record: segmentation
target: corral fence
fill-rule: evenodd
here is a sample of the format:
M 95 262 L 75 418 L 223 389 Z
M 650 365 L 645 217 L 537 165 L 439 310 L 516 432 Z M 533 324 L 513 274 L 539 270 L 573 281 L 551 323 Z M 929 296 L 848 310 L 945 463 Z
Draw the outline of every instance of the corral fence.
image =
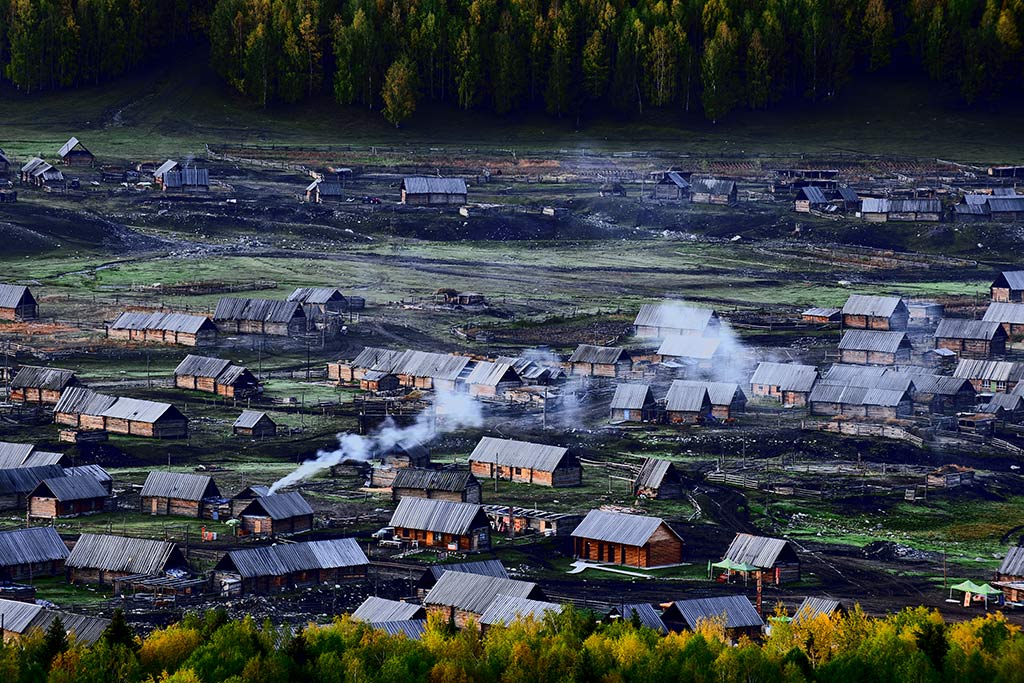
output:
M 877 437 L 905 441 L 919 448 L 924 447 L 924 439 L 899 426 L 839 421 L 827 422 L 801 421 L 801 429 L 805 431 L 820 431 L 854 436 Z
M 804 498 L 825 498 L 828 494 L 823 490 L 810 489 L 789 485 L 783 485 L 775 484 L 744 475 L 719 471 L 714 471 L 706 474 L 704 479 L 708 482 L 733 487 L 754 490 L 758 490 L 782 496 Z

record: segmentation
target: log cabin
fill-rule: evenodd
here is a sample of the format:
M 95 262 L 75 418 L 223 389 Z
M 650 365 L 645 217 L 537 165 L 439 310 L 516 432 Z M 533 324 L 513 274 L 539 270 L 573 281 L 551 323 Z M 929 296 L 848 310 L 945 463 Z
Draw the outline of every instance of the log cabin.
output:
M 842 313 L 841 309 L 824 307 L 815 307 L 806 310 L 801 313 L 801 319 L 806 322 L 822 325 L 830 325 L 842 322 Z
M 794 203 L 795 212 L 808 213 L 825 209 L 830 204 L 821 188 L 813 185 L 807 185 L 798 189 Z
M 392 501 L 396 502 L 407 497 L 436 499 L 467 503 L 479 504 L 482 499 L 480 482 L 470 471 L 438 470 L 411 468 L 400 468 L 395 471 L 394 478 L 391 483 Z
M 181 313 L 139 312 L 129 311 L 120 314 L 116 320 L 106 326 L 106 334 L 107 338 L 130 341 L 150 342 L 194 347 L 209 344 L 216 340 L 217 328 L 208 317 Z
M 176 544 L 172 542 L 101 534 L 82 534 L 74 544 L 66 561 L 67 582 L 109 585 L 116 579 L 138 574 L 159 575 L 171 569 L 188 570 L 188 564 Z
M 49 466 L 23 467 L 4 469 L 0 469 L 0 511 L 19 510 L 24 509 L 27 505 L 28 496 L 43 479 L 63 476 L 63 468 L 57 465 L 47 465 Z
M 1009 196 L 989 197 L 987 204 L 992 221 L 1008 221 L 1013 222 L 1024 219 L 1024 197 L 1013 195 L 1015 196 Z
M 910 340 L 904 331 L 884 331 L 857 329 L 845 331 L 838 346 L 840 362 L 846 364 L 869 365 L 885 365 L 910 364 L 912 349 Z
M 690 196 L 692 203 L 725 205 L 736 203 L 738 198 L 736 181 L 711 178 L 691 178 Z
M 678 470 L 670 461 L 656 458 L 646 458 L 643 463 L 637 476 L 633 483 L 633 495 L 637 497 L 665 500 L 682 498 L 684 494 L 682 478 Z
M 740 595 L 722 596 L 690 599 L 673 602 L 663 613 L 662 618 L 670 630 L 679 631 L 684 630 L 697 631 L 703 623 L 714 623 L 724 619 L 724 628 L 726 635 L 731 641 L 736 642 L 745 637 L 755 640 L 760 639 L 764 625 L 763 620 L 747 597 Z
M 443 205 L 463 205 L 467 203 L 468 197 L 467 183 L 461 178 L 449 178 L 413 176 L 404 178 L 400 184 L 401 204 L 416 206 Z
M 233 435 L 253 439 L 261 439 L 275 437 L 277 433 L 277 425 L 264 411 L 244 410 L 232 425 Z
M 587 344 L 580 344 L 575 350 L 568 360 L 569 370 L 572 375 L 612 378 L 628 376 L 632 369 L 632 357 L 623 347 L 604 347 Z
M 221 297 L 218 302 L 212 319 L 220 331 L 232 334 L 256 334 L 276 336 L 295 336 L 307 332 L 307 319 L 302 306 L 297 301 L 284 301 L 254 298 Z
M 978 393 L 1013 392 L 1024 375 L 1024 363 L 1007 361 L 1000 361 L 973 359 L 960 359 L 952 375 L 956 378 L 969 380 Z
M 523 385 L 522 379 L 510 364 L 497 362 L 478 361 L 464 381 L 470 395 L 475 397 L 500 398 L 508 391 Z
M 662 174 L 654 184 L 651 197 L 655 199 L 681 201 L 689 198 L 691 188 L 690 184 L 684 175 L 678 172 L 673 171 L 669 171 Z
M 71 387 L 64 392 L 54 409 L 54 419 L 57 424 L 63 424 L 86 430 L 105 430 L 111 433 L 162 439 L 186 438 L 188 434 L 188 420 L 179 410 L 170 404 L 129 398 L 107 396 L 82 387 Z
M 926 373 L 914 373 L 912 379 L 912 397 L 915 411 L 921 414 L 936 415 L 954 415 L 958 413 L 971 411 L 977 403 L 977 393 L 971 383 L 966 379 Z
M 345 198 L 344 190 L 341 182 L 337 179 L 317 178 L 310 183 L 305 189 L 305 197 L 307 202 L 315 203 L 336 202 L 342 202 Z
M 384 393 L 397 391 L 401 387 L 401 382 L 398 376 L 394 374 L 371 370 L 364 373 L 362 377 L 359 381 L 359 390 L 375 393 Z
M 853 294 L 849 297 L 842 309 L 842 323 L 844 328 L 892 331 L 903 331 L 907 329 L 909 322 L 909 310 L 905 302 L 900 297 L 873 296 Z
M 64 165 L 73 166 L 92 166 L 95 161 L 95 157 L 77 138 L 73 136 L 58 150 L 58 156 Z
M 670 366 L 681 367 L 685 366 L 702 370 L 710 370 L 728 363 L 733 359 L 726 346 L 720 338 L 700 337 L 688 335 L 668 336 L 661 343 L 656 353 L 657 362 Z
M 262 485 L 250 485 L 243 489 L 231 499 L 230 508 L 230 514 L 234 517 L 238 517 L 245 508 L 254 500 L 259 497 L 271 495 L 269 487 Z
M 43 606 L 19 601 L 0 599 L 0 643 L 9 644 L 16 644 L 23 639 L 38 636 L 41 640 L 48 634 L 58 620 L 64 631 L 67 640 L 81 646 L 92 646 L 99 640 L 110 625 L 111 620 L 103 618 L 82 615 L 43 607 Z
M 299 492 L 287 492 L 256 497 L 240 512 L 241 529 L 244 534 L 259 537 L 270 537 L 291 535 L 311 531 L 313 527 L 313 509 Z
M 755 567 L 762 573 L 762 579 L 771 584 L 778 585 L 785 583 L 801 581 L 801 564 L 793 546 L 787 540 L 741 533 L 737 533 L 724 555 L 722 560 L 728 560 L 736 564 L 744 564 Z
M 369 372 L 376 372 L 397 375 L 406 352 L 376 347 L 364 347 L 356 357 L 349 362 L 341 361 L 328 364 L 328 379 L 332 380 L 339 384 L 358 382 Z
M 0 284 L 0 320 L 16 320 L 20 321 L 33 320 L 39 318 L 38 305 L 36 300 L 27 286 L 6 284 Z
M 464 388 L 466 380 L 474 365 L 474 361 L 466 356 L 417 351 L 406 351 L 402 356 L 396 371 L 403 386 L 408 388 L 454 392 Z
M 480 618 L 494 600 L 500 595 L 540 600 L 546 597 L 536 583 L 492 576 L 446 571 L 427 593 L 423 600 L 423 604 L 429 615 L 435 614 L 440 616 L 444 621 L 462 629 L 472 620 L 479 626 Z
M 300 303 L 308 321 L 313 325 L 322 325 L 330 319 L 340 320 L 349 307 L 348 300 L 338 289 L 327 287 L 298 287 L 288 296 L 287 301 Z
M 165 172 L 157 184 L 163 192 L 180 192 L 184 193 L 207 192 L 210 186 L 210 176 L 209 169 L 188 166 L 184 167 L 177 167 Z
M 261 390 L 260 384 L 256 377 L 244 367 L 238 366 L 227 360 L 188 354 L 174 370 L 176 388 L 206 392 L 233 399 L 244 399 L 258 395 Z
M 579 486 L 582 482 L 582 470 L 579 461 L 567 448 L 508 439 L 501 439 L 484 436 L 468 458 L 471 472 L 480 479 L 501 479 L 522 483 L 553 487 Z
M 810 414 L 818 416 L 840 416 L 866 418 L 880 420 L 909 418 L 913 416 L 913 403 L 910 390 L 872 388 L 820 382 L 812 390 L 809 400 Z
M 819 376 L 817 370 L 814 366 L 791 363 L 760 362 L 751 378 L 751 391 L 754 396 L 767 398 L 779 401 L 783 407 L 802 407 L 806 406 L 810 393 Z
M 983 321 L 1000 323 L 1007 335 L 1009 344 L 1024 341 L 1024 304 L 1016 303 L 999 303 L 995 302 L 989 304 L 983 317 Z
M 32 159 L 21 168 L 20 177 L 22 183 L 31 185 L 49 192 L 65 192 L 67 184 L 63 172 L 38 157 Z
M 864 198 L 861 203 L 860 217 L 869 222 L 885 222 L 889 221 L 910 222 L 937 222 L 942 220 L 943 216 L 942 202 L 938 199 L 892 199 Z
M 671 336 L 687 335 L 706 336 L 715 336 L 719 335 L 720 321 L 716 312 L 711 309 L 692 307 L 672 302 L 663 302 L 652 304 L 643 304 L 634 321 L 634 336 L 639 338 L 662 339 Z
M 214 580 L 221 584 L 223 592 L 230 595 L 269 594 L 306 586 L 331 585 L 350 579 L 361 579 L 366 577 L 369 561 L 355 538 L 337 539 L 284 544 L 230 551 L 214 567 Z
M 990 286 L 990 300 L 993 302 L 1008 303 L 1024 303 L 1024 270 L 1018 271 L 1004 271 L 999 274 Z
M 647 568 L 676 565 L 682 561 L 683 539 L 660 518 L 598 510 L 591 510 L 572 533 L 575 558 L 595 562 Z
M 650 386 L 645 384 L 618 384 L 610 405 L 610 419 L 611 423 L 632 422 L 652 422 L 657 420 L 659 414 L 657 403 Z
M 400 500 L 389 524 L 394 530 L 395 537 L 410 542 L 417 542 L 421 547 L 447 549 L 459 552 L 473 552 L 490 549 L 490 523 L 481 506 L 474 504 L 422 498 L 406 497 Z
M 960 357 L 985 359 L 1005 355 L 1008 336 L 1000 322 L 989 322 L 976 320 L 944 318 L 940 320 L 934 335 L 935 347 L 948 349 L 955 352 Z
M 686 380 L 674 380 L 669 390 L 670 395 L 675 387 L 677 391 L 685 387 L 694 387 L 698 389 L 702 388 L 706 389 L 711 405 L 711 415 L 717 419 L 722 420 L 734 419 L 736 415 L 745 412 L 747 398 L 738 383 L 728 382 L 698 381 Z
M 0 582 L 30 581 L 37 577 L 54 576 L 63 576 L 65 563 L 70 551 L 52 526 L 45 527 L 33 527 L 0 532 Z
M 81 386 L 73 370 L 57 368 L 33 366 L 21 366 L 10 384 L 10 401 L 19 403 L 56 405 L 59 401 L 62 394 L 68 387 Z
M 28 496 L 28 519 L 54 519 L 75 517 L 103 512 L 109 496 L 107 489 L 97 480 L 89 476 L 65 476 L 43 480 Z
M 677 384 L 673 382 L 665 399 L 665 419 L 668 424 L 699 424 L 706 420 L 712 413 L 713 407 L 706 387 L 699 383 Z
M 993 414 L 997 419 L 1002 420 L 1008 423 L 1019 423 L 1024 417 L 1024 396 L 1019 393 L 995 393 L 984 407 L 985 412 Z
M 155 515 L 169 515 L 200 518 L 205 516 L 207 502 L 221 498 L 220 492 L 212 478 L 207 475 L 159 471 L 154 471 L 149 473 L 140 493 L 140 512 Z

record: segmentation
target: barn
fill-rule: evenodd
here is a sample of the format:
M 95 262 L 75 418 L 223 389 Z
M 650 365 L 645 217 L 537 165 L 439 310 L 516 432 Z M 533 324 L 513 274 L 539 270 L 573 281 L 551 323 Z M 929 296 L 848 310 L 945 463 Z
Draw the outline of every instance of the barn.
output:
M 38 318 L 38 304 L 27 286 L 4 284 L 0 284 L 0 320 L 34 320 Z
M 854 294 L 849 297 L 842 309 L 842 323 L 845 328 L 896 331 L 903 331 L 907 329 L 909 322 L 909 310 L 905 302 L 900 297 L 871 296 Z
M 478 361 L 464 381 L 471 396 L 479 397 L 498 398 L 503 397 L 506 391 L 522 386 L 522 380 L 511 364 L 496 362 Z
M 233 399 L 243 399 L 258 395 L 261 391 L 258 379 L 244 367 L 234 365 L 227 360 L 188 354 L 174 370 L 176 388 L 206 392 Z
M 670 461 L 654 458 L 645 459 L 633 484 L 634 496 L 655 499 L 679 499 L 684 495 L 682 478 L 678 470 Z
M 204 517 L 208 501 L 221 499 L 220 492 L 212 478 L 207 475 L 158 471 L 152 471 L 148 476 L 140 493 L 141 502 L 139 511 L 153 515 L 169 515 L 199 518 Z
M 959 357 L 974 358 L 988 358 L 1005 355 L 1008 336 L 1000 322 L 993 322 L 965 319 L 943 318 L 939 323 L 934 336 L 936 348 L 944 348 L 955 352 Z
M 632 370 L 632 357 L 623 347 L 604 347 L 587 344 L 580 344 L 575 350 L 568 361 L 571 375 L 612 378 L 628 376 Z
M 64 476 L 42 480 L 28 496 L 28 519 L 51 519 L 75 517 L 103 512 L 110 493 L 101 483 L 91 476 Z
M 823 325 L 828 325 L 842 322 L 842 314 L 841 309 L 824 307 L 815 307 L 806 310 L 801 313 L 801 319 L 806 322 Z
M 852 329 L 845 332 L 838 346 L 839 350 L 840 362 L 846 364 L 871 365 L 893 365 L 910 363 L 912 350 L 911 343 L 905 332 Z
M 969 380 L 978 393 L 1013 392 L 1024 375 L 1024 363 L 1016 362 L 973 359 L 960 359 L 952 375 L 956 378 Z
M 0 583 L 15 581 L 32 581 L 35 577 L 54 576 L 62 576 L 69 551 L 57 532 L 51 525 L 43 527 L 33 527 L 0 532 Z
M 408 205 L 463 205 L 467 203 L 468 193 L 466 181 L 460 178 L 449 178 L 415 176 L 404 178 L 401 182 L 401 203 Z
M 313 509 L 299 492 L 288 492 L 255 497 L 240 513 L 241 529 L 246 535 L 269 537 L 296 534 L 313 530 Z
M 395 536 L 409 542 L 417 542 L 421 547 L 447 549 L 463 552 L 471 552 L 490 549 L 490 522 L 480 505 L 424 498 L 406 497 L 400 500 L 389 525 L 394 528 Z
M 481 479 L 503 479 L 515 482 L 555 487 L 577 486 L 582 483 L 582 470 L 578 459 L 564 447 L 490 437 L 483 437 L 468 458 L 471 472 Z
M 458 628 L 464 628 L 470 620 L 479 624 L 480 618 L 495 599 L 499 596 L 508 596 L 538 600 L 542 600 L 546 597 L 536 583 L 492 576 L 451 571 L 445 571 L 423 599 L 423 604 L 429 615 L 435 614 Z
M 58 156 L 63 164 L 70 166 L 93 166 L 95 159 L 94 155 L 75 137 L 72 137 L 58 149 Z
M 703 623 L 714 623 L 724 619 L 724 626 L 727 637 L 737 642 L 743 636 L 756 640 L 760 638 L 765 623 L 747 597 L 740 595 L 688 599 L 673 602 L 664 612 L 662 617 L 667 626 L 674 631 L 688 630 L 697 631 Z
M 234 334 L 260 334 L 276 336 L 292 336 L 302 334 L 307 331 L 307 319 L 302 306 L 297 301 L 284 301 L 254 298 L 221 297 L 218 302 L 213 317 L 214 322 L 221 331 Z
M 994 302 L 989 304 L 983 317 L 983 321 L 1000 323 L 1007 335 L 1010 343 L 1024 341 L 1024 304 L 1014 303 L 1000 303 Z
M 214 579 L 220 583 L 223 592 L 228 595 L 269 594 L 299 587 L 335 584 L 346 579 L 359 579 L 366 576 L 369 561 L 354 537 L 328 540 L 284 544 L 230 551 L 214 566 Z
M 651 422 L 656 420 L 658 416 L 658 406 L 650 386 L 645 384 L 618 384 L 610 405 L 610 419 L 612 423 L 629 422 Z
M 107 396 L 82 387 L 73 387 L 66 390 L 54 409 L 54 422 L 86 430 L 105 430 L 111 433 L 165 439 L 186 438 L 188 434 L 188 420 L 179 410 L 170 404 L 129 398 Z
M 438 470 L 411 468 L 402 468 L 397 470 L 391 484 L 392 500 L 396 502 L 406 497 L 434 499 L 479 504 L 482 498 L 480 481 L 470 472 L 453 470 Z
M 691 178 L 690 198 L 693 203 L 726 205 L 736 203 L 738 198 L 736 181 L 711 178 Z
M 655 199 L 681 201 L 689 198 L 690 192 L 690 184 L 681 172 L 669 171 L 662 174 L 659 180 L 655 182 L 651 196 Z
M 58 620 L 64 631 L 67 640 L 83 646 L 91 646 L 99 640 L 110 625 L 111 621 L 103 618 L 87 616 L 46 608 L 40 605 L 0 598 L 0 643 L 16 643 L 24 638 L 39 636 L 41 641 Z
M 276 436 L 277 432 L 277 425 L 264 411 L 244 410 L 233 424 L 233 431 L 234 435 L 248 438 L 259 439 L 267 438 Z
M 67 580 L 71 583 L 88 583 L 104 585 L 112 584 L 116 579 L 134 575 L 159 575 L 171 569 L 188 570 L 188 564 L 176 544 L 172 542 L 101 534 L 82 534 L 75 543 L 66 561 Z
M 66 369 L 35 366 L 21 366 L 10 384 L 10 401 L 19 403 L 56 405 L 59 401 L 62 394 L 69 387 L 81 386 L 73 371 Z
M 1018 271 L 1004 271 L 999 274 L 990 286 L 990 298 L 992 302 L 1009 303 L 1024 303 L 1024 270 Z
M 889 221 L 910 222 L 937 222 L 942 220 L 943 213 L 942 204 L 939 199 L 892 199 L 864 198 L 861 203 L 861 217 L 870 222 L 885 222 Z
M 671 385 L 668 394 L 672 396 L 673 390 L 680 391 L 686 388 L 704 388 L 707 392 L 712 408 L 711 415 L 720 420 L 728 420 L 745 411 L 747 400 L 746 395 L 737 383 L 725 382 L 678 380 L 674 380 Z M 666 402 L 670 400 L 667 395 Z
M 671 336 L 685 335 L 708 336 L 715 336 L 719 335 L 720 321 L 716 312 L 711 309 L 691 307 L 671 302 L 663 302 L 652 304 L 643 304 L 634 321 L 634 335 L 639 338 L 662 339 Z
M 683 539 L 660 518 L 599 510 L 591 510 L 572 533 L 575 558 L 590 561 L 647 568 L 675 565 L 682 561 Z
M 196 346 L 210 343 L 216 340 L 217 328 L 211 320 L 205 316 L 178 313 L 140 312 L 129 311 L 120 314 L 116 320 L 106 326 L 106 335 L 112 339 L 132 341 L 154 342 L 187 346 Z
M 759 568 L 766 582 L 778 585 L 785 583 L 801 581 L 800 561 L 792 545 L 787 540 L 742 533 L 737 533 L 722 559 L 737 564 L 743 564 Z
M 751 378 L 751 391 L 754 396 L 768 398 L 780 401 L 784 407 L 801 407 L 806 406 L 810 393 L 818 377 L 818 372 L 814 366 L 790 363 L 760 362 Z

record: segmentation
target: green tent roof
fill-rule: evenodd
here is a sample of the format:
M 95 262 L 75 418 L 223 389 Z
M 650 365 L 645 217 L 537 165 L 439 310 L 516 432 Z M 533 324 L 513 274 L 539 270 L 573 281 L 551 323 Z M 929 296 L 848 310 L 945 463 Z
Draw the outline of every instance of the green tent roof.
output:
M 759 570 L 759 568 L 750 564 L 734 562 L 727 558 L 719 562 L 712 564 L 712 567 L 722 569 L 733 571 L 750 572 Z
M 961 583 L 955 585 L 950 588 L 952 590 L 979 595 L 997 595 L 1003 592 L 998 589 L 994 588 L 987 583 L 977 584 L 969 580 L 966 580 Z

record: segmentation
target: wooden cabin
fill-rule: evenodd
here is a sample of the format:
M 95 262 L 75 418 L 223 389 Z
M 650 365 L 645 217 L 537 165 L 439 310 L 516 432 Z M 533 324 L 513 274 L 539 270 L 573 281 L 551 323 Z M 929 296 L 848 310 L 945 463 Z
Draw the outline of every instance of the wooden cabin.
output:
M 777 400 L 785 407 L 805 407 L 811 391 L 818 378 L 817 370 L 814 366 L 790 363 L 760 362 L 751 378 L 751 391 L 754 396 Z
M 38 304 L 28 287 L 19 285 L 0 284 L 0 320 L 15 320 L 22 321 L 39 319 Z
M 678 172 L 673 171 L 669 171 L 661 174 L 661 176 L 654 184 L 651 197 L 655 199 L 681 201 L 689 198 L 691 188 L 690 184 L 684 175 Z
M 199 518 L 203 517 L 208 501 L 221 498 L 220 493 L 211 476 L 161 471 L 153 471 L 148 475 L 140 494 L 140 512 L 155 515 L 169 515 Z
M 425 568 L 419 578 L 416 585 L 416 593 L 418 598 L 422 599 L 425 595 L 437 582 L 444 573 L 451 572 L 488 576 L 496 578 L 509 579 L 509 575 L 500 560 L 494 559 L 457 563 L 435 564 Z
M 645 459 L 633 484 L 633 496 L 654 499 L 678 499 L 683 497 L 684 493 L 682 478 L 678 470 L 670 461 L 653 458 Z
M 380 461 L 384 465 L 396 468 L 429 468 L 431 463 L 429 450 L 421 443 L 413 441 L 401 441 L 386 449 L 378 451 L 373 454 L 373 458 Z
M 990 298 L 992 302 L 1007 303 L 1024 303 L 1024 270 L 1018 271 L 1003 271 L 996 278 L 990 287 Z
M 1005 355 L 1008 336 L 1002 325 L 997 322 L 989 322 L 976 320 L 944 318 L 939 323 L 934 336 L 936 348 L 944 348 L 955 352 L 959 357 L 988 359 L 992 357 Z
M 41 159 L 37 157 L 31 160 L 21 167 L 20 180 L 23 184 L 28 184 L 48 192 L 66 192 L 67 182 L 62 171 Z
M 808 185 L 799 188 L 797 191 L 794 206 L 796 212 L 806 213 L 822 210 L 829 206 L 829 201 L 820 187 Z
M 806 310 L 801 313 L 801 321 L 822 325 L 830 325 L 842 322 L 842 311 L 838 308 L 817 307 Z
M 402 204 L 422 206 L 427 205 L 463 205 L 467 203 L 468 193 L 466 181 L 460 178 L 449 178 L 416 176 L 403 178 L 400 188 Z
M 389 373 L 372 370 L 364 373 L 359 381 L 360 390 L 369 392 L 378 393 L 393 392 L 398 390 L 401 386 L 401 381 L 397 375 Z
M 999 323 L 1007 335 L 1009 344 L 1024 341 L 1024 304 L 1014 303 L 999 303 L 995 302 L 989 304 L 982 321 Z
M 375 347 L 364 347 L 356 357 L 348 362 L 340 361 L 328 364 L 328 379 L 340 384 L 360 381 L 367 372 L 376 372 L 397 375 L 399 369 L 406 352 Z
M 99 394 L 83 387 L 71 387 L 64 391 L 59 401 L 54 408 L 54 421 L 58 424 L 64 424 L 84 430 L 104 430 L 111 433 L 162 439 L 186 438 L 188 434 L 188 419 L 171 404 Z
M 985 412 L 990 413 L 1000 420 L 1010 423 L 1019 423 L 1024 417 L 1024 395 L 1017 393 L 995 393 L 984 408 Z
M 610 405 L 610 419 L 612 423 L 631 422 L 653 422 L 658 418 L 659 410 L 650 386 L 645 384 L 618 384 Z
M 349 310 L 349 301 L 337 288 L 323 287 L 298 287 L 288 296 L 287 301 L 299 303 L 302 307 L 307 319 L 314 324 L 322 326 L 330 320 L 342 320 L 345 312 Z
M 860 217 L 869 222 L 937 222 L 942 220 L 943 216 L 942 202 L 938 199 L 890 199 L 864 198 L 861 202 Z
M 276 336 L 293 336 L 303 334 L 307 329 L 307 320 L 303 307 L 296 301 L 286 301 L 252 298 L 221 297 L 218 302 L 213 318 L 218 329 L 228 334 L 258 334 Z
M 910 341 L 905 332 L 897 331 L 884 331 L 857 329 L 852 329 L 845 332 L 838 346 L 841 364 L 886 365 L 910 364 L 912 349 Z
M 18 643 L 24 639 L 36 637 L 42 640 L 58 622 L 63 628 L 66 642 L 73 642 L 77 645 L 87 647 L 95 644 L 103 635 L 111 624 L 111 620 L 103 618 L 88 616 L 47 608 L 40 605 L 13 600 L 0 599 L 0 644 L 7 644 L 13 647 L 18 647 Z
M 205 316 L 178 313 L 140 312 L 129 311 L 120 314 L 116 320 L 106 326 L 106 334 L 107 338 L 129 341 L 150 342 L 188 346 L 196 346 L 209 344 L 215 341 L 217 336 L 217 328 L 211 320 Z
M 223 594 L 229 595 L 271 594 L 308 586 L 332 585 L 346 580 L 366 578 L 369 561 L 355 538 L 339 538 L 339 539 L 283 544 L 229 551 L 213 568 L 214 581 L 219 583 Z
M 895 331 L 903 331 L 907 329 L 909 322 L 909 310 L 905 302 L 900 297 L 871 296 L 854 294 L 850 296 L 842 309 L 842 323 L 844 328 Z
M 954 415 L 960 412 L 971 411 L 977 403 L 977 393 L 971 383 L 965 379 L 933 374 L 915 374 L 912 379 L 912 395 L 915 411 L 923 414 L 938 415 Z
M 467 356 L 417 351 L 407 351 L 402 356 L 396 371 L 403 386 L 411 388 L 427 390 L 437 390 L 453 392 L 461 390 L 474 364 L 473 360 Z
M 97 480 L 88 476 L 65 476 L 42 480 L 28 497 L 28 519 L 51 519 L 77 517 L 83 515 L 95 514 L 103 511 L 110 494 L 108 490 Z
M 1024 196 L 1009 196 L 989 197 L 987 204 L 992 221 L 1002 221 L 1017 222 L 1024 218 Z
M 689 335 L 704 336 L 718 336 L 721 323 L 716 312 L 711 309 L 692 307 L 672 302 L 662 302 L 654 304 L 643 304 L 634 321 L 634 337 L 651 339 L 664 339 L 671 336 Z
M 707 388 L 701 383 L 689 383 L 677 384 L 673 382 L 666 397 L 665 408 L 665 420 L 670 424 L 699 424 L 712 415 L 713 408 Z
M 656 353 L 656 361 L 663 364 L 673 364 L 679 366 L 689 366 L 709 370 L 729 363 L 732 359 L 727 346 L 723 344 L 720 338 L 700 337 L 689 335 L 667 336 L 661 343 Z
M 240 513 L 241 529 L 244 534 L 253 536 L 272 537 L 307 532 L 313 530 L 313 509 L 300 493 L 296 492 L 270 494 L 254 498 Z
M 275 437 L 277 434 L 277 425 L 264 411 L 244 410 L 241 415 L 237 418 L 232 427 L 234 435 L 254 439 L 259 439 Z
M 689 630 L 696 632 L 704 622 L 715 623 L 724 619 L 724 627 L 726 635 L 733 643 L 744 637 L 754 640 L 759 640 L 762 634 L 764 622 L 748 598 L 742 595 L 728 595 L 712 597 L 688 599 L 673 602 L 662 614 L 662 619 L 669 629 L 675 631 Z
M 690 196 L 692 203 L 725 205 L 737 203 L 738 197 L 736 181 L 711 178 L 691 178 Z
M 62 576 L 69 550 L 53 526 L 46 526 L 0 531 L 0 583 L 18 581 L 31 581 L 37 577 Z
M 842 416 L 880 420 L 910 418 L 913 414 L 913 402 L 909 389 L 887 389 L 818 382 L 810 394 L 809 402 L 811 415 L 822 416 Z
M 245 508 L 256 498 L 271 495 L 269 487 L 264 485 L 250 485 L 241 490 L 239 493 L 232 497 L 230 504 L 230 515 L 237 518 Z
M 66 575 L 69 583 L 80 583 L 110 585 L 117 579 L 134 575 L 160 575 L 171 569 L 188 570 L 188 564 L 175 543 L 164 541 L 99 534 L 82 534 L 74 544 L 66 561 Z
M 469 394 L 474 397 L 501 398 L 507 391 L 523 386 L 523 381 L 511 364 L 496 362 L 478 361 L 463 382 L 469 388 Z
M 56 405 L 59 401 L 64 391 L 70 387 L 81 386 L 74 371 L 66 369 L 34 366 L 21 366 L 11 381 L 10 386 L 10 401 L 18 403 Z
M 744 564 L 757 567 L 766 583 L 777 585 L 801 580 L 801 566 L 799 558 L 791 543 L 783 539 L 760 536 L 743 533 L 737 533 L 722 559 L 738 564 Z
M 960 359 L 953 373 L 954 378 L 969 380 L 978 393 L 1013 392 L 1024 375 L 1024 363 L 1017 362 L 974 359 Z
M 233 399 L 243 399 L 259 395 L 261 388 L 258 379 L 244 367 L 237 366 L 226 360 L 189 354 L 174 370 L 176 388 L 206 392 Z
M 464 628 L 471 620 L 479 625 L 481 617 L 492 603 L 500 596 L 508 596 L 538 600 L 542 600 L 546 597 L 536 583 L 494 576 L 453 571 L 445 571 L 423 598 L 423 604 L 429 615 L 437 615 L 447 623 L 451 623 L 457 628 Z
M 318 178 L 309 184 L 305 189 L 305 198 L 307 202 L 315 203 L 336 202 L 341 202 L 345 200 L 345 195 L 343 185 L 339 180 L 330 178 Z
M 400 500 L 389 524 L 394 530 L 394 536 L 408 542 L 416 542 L 421 547 L 467 552 L 489 550 L 491 546 L 489 520 L 480 505 L 453 501 L 411 497 L 405 497 Z
M 572 533 L 575 558 L 596 562 L 648 568 L 675 565 L 682 561 L 683 539 L 660 518 L 598 510 L 591 510 Z
M 587 344 L 580 344 L 575 350 L 568 361 L 570 373 L 574 375 L 613 378 L 627 376 L 632 370 L 632 356 L 622 347 L 604 347 Z
M 48 478 L 60 477 L 64 474 L 63 469 L 57 465 L 48 465 L 44 466 L 20 467 L 0 469 L 0 511 L 23 510 L 27 505 L 28 497 L 41 481 Z
M 720 420 L 729 420 L 745 411 L 747 399 L 745 394 L 737 383 L 725 382 L 674 380 L 669 390 L 670 396 L 676 387 L 693 387 L 706 389 L 711 405 L 711 415 Z
M 438 470 L 411 468 L 401 468 L 396 470 L 391 486 L 392 492 L 392 501 L 397 502 L 406 497 L 434 499 L 477 504 L 482 503 L 481 482 L 471 472 L 454 470 Z
M 163 192 L 172 192 L 193 193 L 210 191 L 210 176 L 209 169 L 189 166 L 184 167 L 180 166 L 165 172 L 157 184 Z
M 94 155 L 75 137 L 71 137 L 58 151 L 58 156 L 64 165 L 73 166 L 92 166 L 95 161 Z
M 479 479 L 500 479 L 523 483 L 554 487 L 579 486 L 582 482 L 582 469 L 578 460 L 567 448 L 508 439 L 501 439 L 484 436 L 468 458 L 471 472 Z

